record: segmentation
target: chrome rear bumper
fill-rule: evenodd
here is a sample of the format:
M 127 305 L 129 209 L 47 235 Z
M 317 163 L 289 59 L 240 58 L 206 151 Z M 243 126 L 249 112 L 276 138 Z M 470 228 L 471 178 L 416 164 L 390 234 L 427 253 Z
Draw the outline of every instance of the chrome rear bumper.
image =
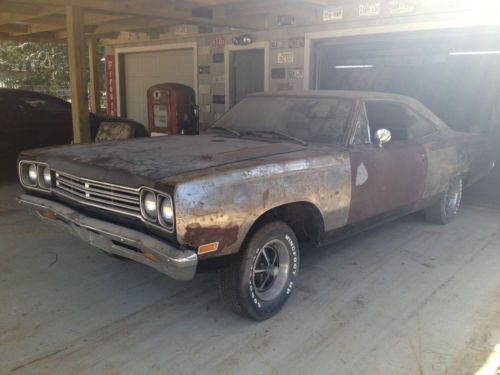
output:
M 87 216 L 65 205 L 44 198 L 36 197 L 28 194 L 24 194 L 16 199 L 23 206 L 37 213 L 40 218 L 63 228 L 88 243 L 109 253 L 125 257 L 147 265 L 161 272 L 174 279 L 181 280 L 189 280 L 194 277 L 198 261 L 196 252 L 189 250 L 180 250 L 165 242 L 143 233 L 129 228 Z M 50 213 L 44 217 L 41 212 Z

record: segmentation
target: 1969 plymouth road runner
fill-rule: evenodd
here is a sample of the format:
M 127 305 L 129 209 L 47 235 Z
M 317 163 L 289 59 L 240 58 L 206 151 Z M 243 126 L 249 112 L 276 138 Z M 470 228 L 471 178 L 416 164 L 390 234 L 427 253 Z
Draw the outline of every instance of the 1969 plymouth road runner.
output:
M 267 319 L 279 311 L 294 288 L 299 272 L 299 243 L 308 242 L 319 245 L 381 222 L 421 210 L 427 219 L 438 224 L 446 224 L 458 214 L 463 188 L 487 174 L 493 166 L 492 149 L 484 136 L 454 132 L 416 100 L 396 95 L 365 92 L 310 92 L 250 95 L 219 119 L 206 134 L 198 136 L 159 137 L 100 144 L 66 146 L 22 152 L 18 162 L 19 178 L 25 193 L 19 197 L 19 203 L 35 211 L 45 221 L 52 222 L 108 253 L 138 261 L 175 279 L 186 280 L 206 269 L 218 269 L 222 300 L 236 312 L 257 320 Z

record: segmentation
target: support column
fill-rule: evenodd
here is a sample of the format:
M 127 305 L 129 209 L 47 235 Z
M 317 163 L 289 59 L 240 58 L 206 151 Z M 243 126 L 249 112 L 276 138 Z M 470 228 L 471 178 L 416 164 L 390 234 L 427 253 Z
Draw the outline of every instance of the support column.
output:
M 68 52 L 69 68 L 71 88 L 72 111 L 73 133 L 73 137 L 74 143 L 86 143 L 91 141 L 89 111 L 85 65 L 85 50 L 86 46 L 84 32 L 83 12 L 81 8 L 67 5 L 66 8 L 66 18 L 68 38 Z
M 97 39 L 91 37 L 88 41 L 89 68 L 90 75 L 89 90 L 89 96 L 90 110 L 94 113 L 98 113 L 100 108 L 100 102 L 99 79 L 99 61 L 97 49 Z

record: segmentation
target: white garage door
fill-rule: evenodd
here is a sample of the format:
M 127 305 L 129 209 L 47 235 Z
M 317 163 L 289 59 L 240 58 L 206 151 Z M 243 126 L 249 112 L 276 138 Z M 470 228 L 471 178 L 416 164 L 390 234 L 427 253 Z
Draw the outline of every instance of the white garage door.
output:
M 147 89 L 152 86 L 157 84 L 170 82 L 183 84 L 194 88 L 194 73 L 193 50 L 191 49 L 141 53 L 132 53 L 124 55 L 125 102 L 126 106 L 126 117 L 139 121 L 147 127 L 148 118 L 147 111 Z

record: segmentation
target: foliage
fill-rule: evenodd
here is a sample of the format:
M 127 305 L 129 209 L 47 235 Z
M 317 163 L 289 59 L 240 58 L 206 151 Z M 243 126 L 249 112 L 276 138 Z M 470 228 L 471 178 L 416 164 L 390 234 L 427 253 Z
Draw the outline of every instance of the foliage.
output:
M 63 44 L 1 41 L 0 44 L 0 86 L 38 91 L 63 97 L 69 96 L 69 71 L 67 55 L 67 46 Z

